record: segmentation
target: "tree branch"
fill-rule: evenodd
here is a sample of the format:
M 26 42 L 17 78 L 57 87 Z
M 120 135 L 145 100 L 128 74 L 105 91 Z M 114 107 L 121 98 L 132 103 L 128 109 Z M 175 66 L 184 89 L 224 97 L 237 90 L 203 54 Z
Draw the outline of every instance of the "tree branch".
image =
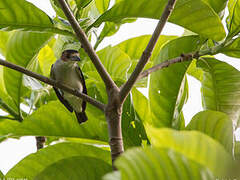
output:
M 199 56 L 198 52 L 195 53 L 183 54 L 180 56 L 176 58 L 169 60 L 163 62 L 154 66 L 153 67 L 148 69 L 144 71 L 139 75 L 138 80 L 142 79 L 142 78 L 146 77 L 150 74 L 154 72 L 167 67 L 173 64 L 182 62 L 186 61 L 190 61 L 194 59 L 194 58 L 198 59 L 199 57 Z
M 4 66 L 20 72 L 36 79 L 45 83 L 53 86 L 63 90 L 76 96 L 80 98 L 98 108 L 103 111 L 105 110 L 105 105 L 91 97 L 87 95 L 77 91 L 65 85 L 61 84 L 54 80 L 33 72 L 26 69 L 20 66 L 16 65 L 4 60 L 0 59 L 0 65 L 2 65 Z
M 120 91 L 120 97 L 121 101 L 125 101 L 124 100 L 127 96 L 135 83 L 137 81 L 138 77 L 142 71 L 144 67 L 148 61 L 151 55 L 157 41 L 171 13 L 175 4 L 176 0 L 169 0 L 160 19 L 156 28 L 149 42 L 140 59 L 136 67 L 128 80 L 122 87 Z
M 72 27 L 75 32 L 78 39 L 81 43 L 84 49 L 92 61 L 105 84 L 107 89 L 109 89 L 113 87 L 117 87 L 116 85 L 110 76 L 101 62 L 99 58 L 89 42 L 87 37 L 83 30 L 81 28 L 79 24 L 75 18 L 69 6 L 65 0 L 58 0 L 59 4 L 61 5 L 62 9 L 70 23 Z

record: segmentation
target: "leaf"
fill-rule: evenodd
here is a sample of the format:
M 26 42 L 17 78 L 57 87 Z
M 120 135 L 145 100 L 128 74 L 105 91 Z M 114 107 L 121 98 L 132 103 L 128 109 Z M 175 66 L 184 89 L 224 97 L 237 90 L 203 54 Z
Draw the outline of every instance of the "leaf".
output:
M 179 121 L 183 105 L 187 98 L 187 91 L 188 91 L 186 78 L 185 77 L 186 72 L 190 63 L 191 62 L 185 62 L 181 63 L 174 64 L 167 68 L 158 71 L 152 74 L 150 80 L 149 95 L 151 111 L 152 111 L 152 117 L 153 125 L 157 127 L 171 127 L 179 129 L 180 127 L 181 121 Z M 180 56 L 181 53 L 187 53 L 194 52 L 201 43 L 198 36 L 186 36 L 171 41 L 166 44 L 160 51 L 158 57 L 154 61 L 154 65 L 158 64 L 167 60 Z M 181 46 L 178 45 L 181 44 Z
M 214 0 L 203 0 L 203 1 L 213 8 L 215 11 L 216 12 L 218 13 L 224 10 L 227 3 L 227 0 L 216 0 L 218 1 Z
M 207 180 L 214 179 L 214 177 L 210 170 L 206 167 L 186 157 L 182 154 L 169 148 L 152 148 L 149 147 L 145 148 L 136 148 L 126 151 L 120 158 L 116 160 L 116 165 L 121 173 L 121 178 L 117 178 L 120 180 L 121 179 L 125 180 L 129 179 L 134 180 L 145 180 L 149 179 L 153 180 L 166 179 L 171 180 L 169 179 L 176 180 L 190 180 L 194 179 L 199 180 L 205 179 Z
M 9 38 L 12 33 L 13 32 L 0 31 L 0 52 L 4 57 L 6 54 L 6 45 Z
M 234 152 L 235 158 L 235 159 L 239 161 L 240 159 L 240 141 L 236 141 L 235 144 Z
M 131 96 L 128 96 L 123 106 L 122 121 L 122 128 L 124 147 L 125 149 L 136 146 L 140 146 L 142 145 L 142 141 L 147 140 L 148 140 L 146 134 L 143 124 L 141 120 L 136 117 L 135 111 L 133 107 L 132 100 Z
M 229 0 L 228 5 L 229 16 L 228 16 L 226 20 L 227 24 L 227 27 L 229 32 L 228 37 L 233 37 L 239 33 L 240 31 L 240 12 L 239 14 L 240 6 L 240 1 L 238 0 Z
M 147 46 L 148 42 L 150 41 L 151 35 L 143 35 L 138 37 L 137 37 L 126 40 L 117 45 L 120 49 L 126 53 L 132 60 L 139 60 L 143 52 Z M 150 58 L 152 60 L 154 60 L 163 46 L 165 44 L 171 40 L 175 39 L 178 37 L 176 36 L 169 36 L 161 35 L 158 40 L 156 45 Z
M 51 34 L 41 33 L 25 32 L 17 31 L 12 35 L 8 41 L 7 46 L 7 50 L 6 59 L 10 62 L 21 66 L 26 68 L 32 62 L 39 51 L 45 44 L 49 39 L 51 36 Z M 14 70 L 8 68 L 4 68 L 4 80 L 7 92 L 12 98 L 15 102 L 19 110 L 19 108 L 21 100 L 20 99 L 23 94 L 24 91 L 22 83 L 23 77 L 22 73 L 20 73 Z
M 54 163 L 56 163 L 67 158 L 72 158 L 78 156 L 83 156 L 83 155 L 90 158 L 96 158 L 106 163 L 111 164 L 110 155 L 109 151 L 103 150 L 99 148 L 93 146 L 81 144 L 79 143 L 57 143 L 59 144 L 52 145 L 40 150 L 35 153 L 29 155 L 22 160 L 9 171 L 6 176 L 8 178 L 26 178 L 30 180 L 34 178 L 37 175 L 44 170 L 48 171 L 45 169 L 52 165 L 54 166 Z
M 185 129 L 188 130 L 196 130 L 202 132 L 216 140 L 224 146 L 229 153 L 233 153 L 233 131 L 232 122 L 226 114 L 221 112 L 220 112 L 208 110 L 200 112 L 199 113 L 195 115 Z
M 95 0 L 95 3 L 98 10 L 100 14 L 104 13 L 108 8 L 110 3 L 110 0 Z
M 122 51 L 117 47 L 113 47 L 109 46 L 97 52 L 98 55 L 106 69 L 110 75 L 114 80 L 126 80 L 127 76 L 127 72 L 130 66 L 131 62 L 129 56 Z M 92 62 L 88 61 L 88 62 L 84 64 L 83 71 L 83 72 L 92 71 L 96 71 L 94 66 L 93 66 Z
M 47 167 L 34 178 L 34 180 L 51 180 L 55 179 L 68 180 L 70 179 L 75 180 L 81 179 L 96 180 L 101 180 L 101 177 L 105 174 L 111 171 L 112 169 L 111 165 L 103 161 L 103 160 L 91 157 L 79 156 L 74 156 L 76 157 L 72 157 L 64 159 L 63 159 Z
M 134 108 L 141 120 L 142 120 L 143 124 L 152 124 L 151 113 L 151 111 L 149 101 L 142 93 L 135 88 L 133 88 L 131 92 L 132 92 L 133 104 Z
M 224 47 L 220 50 L 220 52 L 225 54 L 226 55 L 231 57 L 240 58 L 240 37 L 234 40 L 233 41 L 232 43 Z
M 0 178 L 4 178 L 4 176 L 2 172 L 0 170 Z
M 60 29 L 54 27 L 53 23 L 51 19 L 48 15 L 38 8 L 31 3 L 28 2 L 24 0 L 17 0 L 19 1 L 11 0 L 1 0 L 0 3 L 0 17 L 1 15 L 0 24 L 0 29 L 8 31 L 15 30 L 33 31 L 42 33 L 43 32 L 49 32 L 62 34 L 71 36 L 72 34 L 71 32 Z
M 172 14 L 169 20 L 170 22 L 175 23 L 181 26 L 194 32 L 209 38 L 216 40 L 222 40 L 225 36 L 225 31 L 220 19 L 213 9 L 206 4 L 206 3 L 201 0 L 196 0 L 192 1 L 186 0 L 179 0 L 176 4 Z M 114 22 L 121 22 L 124 18 L 137 17 L 159 19 L 167 3 L 167 0 L 141 0 L 137 1 L 133 0 L 123 0 L 116 4 L 109 10 L 103 14 L 94 22 L 92 26 L 99 26 L 103 22 L 109 21 Z
M 56 60 L 56 58 L 52 49 L 49 45 L 45 45 L 45 47 L 41 49 L 38 55 L 38 60 L 39 64 L 44 76 L 48 76 L 49 78 L 51 67 L 51 66 Z
M 239 88 L 240 72 L 236 69 L 227 63 L 211 58 L 204 58 L 197 62 L 198 67 L 204 71 L 202 83 L 202 90 L 201 88 L 202 96 L 202 102 L 204 110 L 211 110 L 223 112 L 229 115 L 230 118 L 233 122 L 234 130 L 238 125 L 240 114 L 239 96 L 240 86 Z
M 94 45 L 94 49 L 97 49 L 98 45 L 102 42 L 105 37 L 108 37 L 113 35 L 119 30 L 120 26 L 120 24 L 118 24 L 111 22 L 106 22 L 104 25 L 104 26 L 99 36 L 98 36 L 96 44 Z
M 37 110 L 26 118 L 24 120 L 22 123 L 18 123 L 18 125 L 14 124 L 9 120 L 4 120 L 4 126 L 0 126 L 0 135 L 4 135 L 11 134 L 17 136 L 24 136 L 28 135 L 35 136 L 42 136 L 65 137 L 76 137 L 87 138 L 105 141 L 108 141 L 107 124 L 105 120 L 104 115 L 101 111 L 88 104 L 86 113 L 89 119 L 86 123 L 79 125 L 74 114 L 69 112 L 59 101 L 54 101 L 47 104 L 48 105 L 43 105 Z
M 205 134 L 195 131 L 178 131 L 170 129 L 164 128 L 159 129 L 149 128 L 148 131 L 151 143 L 154 146 L 152 147 L 170 148 L 190 159 L 200 164 L 205 167 L 209 168 L 215 176 L 219 177 L 223 177 L 226 175 L 228 167 L 232 162 L 231 157 L 220 143 L 219 143 Z

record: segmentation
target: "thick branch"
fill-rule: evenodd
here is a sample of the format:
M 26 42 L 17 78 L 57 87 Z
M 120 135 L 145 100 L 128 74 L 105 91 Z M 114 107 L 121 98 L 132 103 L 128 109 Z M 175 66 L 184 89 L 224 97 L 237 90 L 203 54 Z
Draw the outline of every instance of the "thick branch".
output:
M 170 15 L 172 11 L 175 4 L 176 0 L 169 0 L 167 5 L 164 10 L 164 11 L 152 36 L 148 44 L 139 61 L 137 65 L 127 82 L 125 83 L 121 89 L 120 94 L 121 101 L 125 101 L 123 100 L 126 98 L 130 91 L 133 86 L 137 80 L 144 67 L 148 61 L 151 55 L 157 41 Z
M 78 39 L 81 43 L 84 49 L 92 61 L 101 77 L 103 80 L 107 88 L 108 89 L 116 86 L 114 82 L 111 78 L 110 76 L 101 62 L 99 58 L 89 42 L 87 37 L 83 30 L 81 28 L 79 24 L 75 18 L 73 14 L 66 1 L 64 0 L 58 0 L 64 12 L 72 27 L 75 32 Z
M 104 111 L 105 107 L 105 105 L 91 97 L 87 95 L 77 91 L 65 85 L 61 84 L 54 80 L 53 80 L 41 75 L 28 70 L 20 66 L 16 65 L 4 60 L 0 59 L 0 65 L 2 65 L 12 69 L 20 72 L 36 79 L 45 83 L 53 86 L 63 90 L 76 96 L 83 99 L 85 101 Z
M 150 74 L 154 72 L 167 67 L 173 64 L 186 61 L 190 61 L 194 59 L 195 58 L 199 58 L 198 52 L 193 54 L 192 53 L 188 54 L 183 54 L 180 56 L 176 58 L 169 60 L 163 62 L 154 66 L 153 67 L 148 69 L 144 71 L 139 75 L 138 80 L 142 79 L 142 78 L 146 77 Z

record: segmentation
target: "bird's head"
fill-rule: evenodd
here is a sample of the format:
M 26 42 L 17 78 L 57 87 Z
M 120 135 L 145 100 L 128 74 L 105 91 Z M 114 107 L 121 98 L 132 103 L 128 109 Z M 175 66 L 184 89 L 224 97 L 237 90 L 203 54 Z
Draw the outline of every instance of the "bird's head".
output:
M 66 50 L 62 52 L 61 59 L 62 61 L 71 63 L 75 63 L 79 61 L 80 61 L 80 59 L 78 51 L 74 50 Z

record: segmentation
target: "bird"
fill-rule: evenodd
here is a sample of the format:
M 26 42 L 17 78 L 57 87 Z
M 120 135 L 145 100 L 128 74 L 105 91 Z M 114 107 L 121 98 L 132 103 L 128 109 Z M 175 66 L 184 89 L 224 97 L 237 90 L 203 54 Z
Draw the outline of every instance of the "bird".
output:
M 50 77 L 54 80 L 55 80 L 59 83 L 61 83 L 70 87 L 77 91 L 81 92 L 87 95 L 87 89 L 85 84 L 85 80 L 82 72 L 79 66 L 78 67 L 78 62 L 81 60 L 79 56 L 79 54 L 77 50 L 68 49 L 63 51 L 61 56 L 51 67 Z M 58 88 L 54 87 L 53 88 L 57 96 L 60 101 L 70 112 L 74 111 L 79 124 L 83 123 L 83 122 L 87 121 L 88 118 L 85 112 L 86 108 L 86 101 L 84 101 L 80 98 L 73 95 Z

